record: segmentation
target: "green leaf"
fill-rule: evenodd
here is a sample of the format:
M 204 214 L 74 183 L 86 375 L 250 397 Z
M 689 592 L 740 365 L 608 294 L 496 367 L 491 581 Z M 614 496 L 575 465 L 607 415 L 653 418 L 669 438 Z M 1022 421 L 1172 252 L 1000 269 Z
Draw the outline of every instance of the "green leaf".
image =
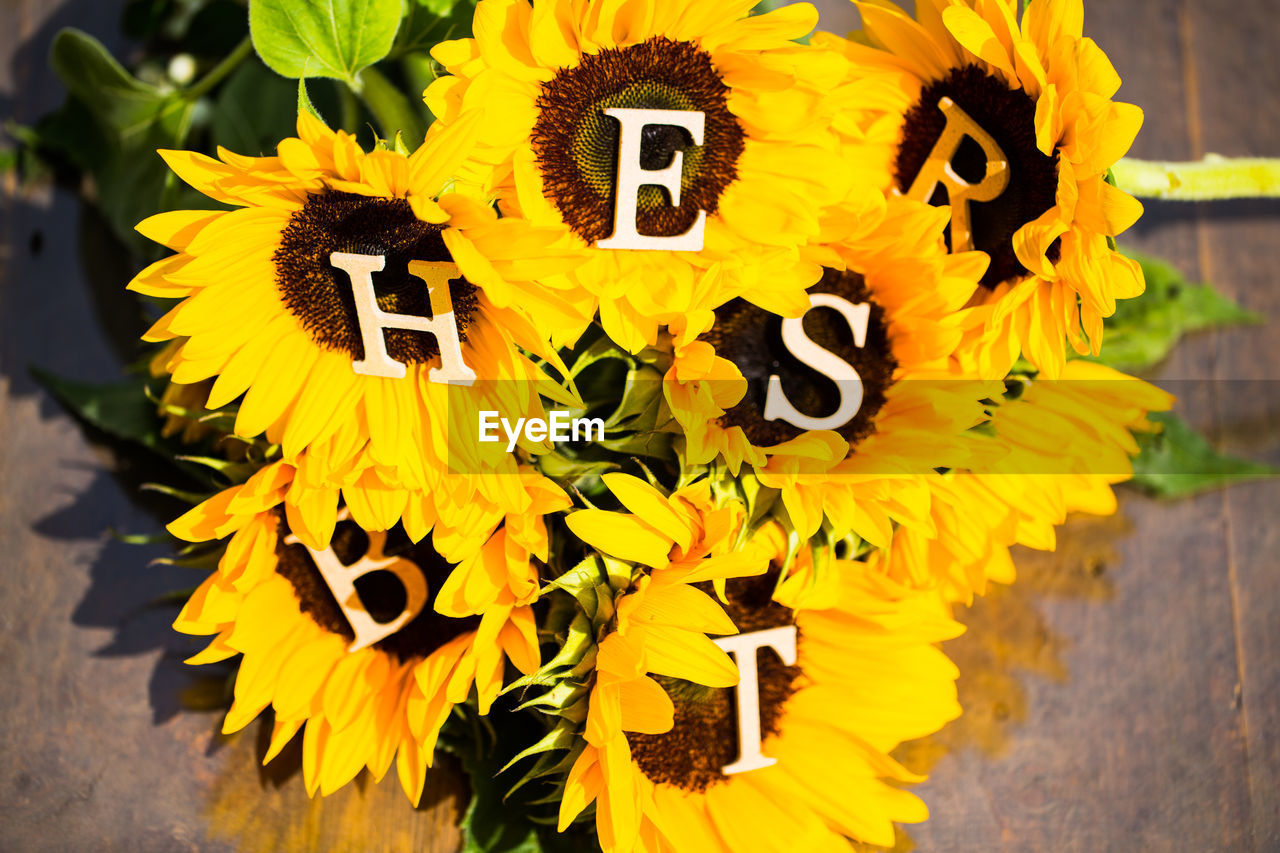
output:
M 442 41 L 472 36 L 472 23 L 475 7 L 475 0 L 406 0 L 404 16 L 392 55 L 399 56 L 417 51 L 425 51 Z
M 1129 251 L 1124 252 L 1141 265 L 1146 279 L 1146 292 L 1140 297 L 1118 302 L 1115 314 L 1107 320 L 1100 361 L 1119 369 L 1130 371 L 1151 367 L 1163 359 L 1184 334 L 1198 330 L 1235 324 L 1253 324 L 1263 321 L 1260 315 L 1243 309 L 1208 285 L 1190 283 L 1168 262 Z
M 33 366 L 31 370 L 32 376 L 74 414 L 91 425 L 115 437 L 158 449 L 161 423 L 154 404 L 146 395 L 146 380 L 139 378 L 112 384 L 83 383 L 65 379 Z
M 255 50 L 271 69 L 288 78 L 320 76 L 343 80 L 354 87 L 358 73 L 388 55 L 396 36 L 402 9 L 400 0 L 251 0 L 249 7 L 250 30 Z
M 135 78 L 116 61 L 101 43 L 84 32 L 74 29 L 64 29 L 55 36 L 52 46 L 50 64 L 71 93 L 78 97 L 98 116 L 122 135 L 127 137 L 145 133 L 147 126 L 173 106 L 159 89 Z
M 162 423 L 154 402 L 147 394 L 147 380 L 139 376 L 117 383 L 106 384 L 86 383 L 65 379 L 33 366 L 29 369 L 33 377 L 76 417 L 113 438 L 135 444 L 154 453 L 171 466 L 202 485 L 218 485 L 209 471 L 201 466 L 185 462 L 178 458 L 183 451 L 182 445 L 161 437 Z
M 50 63 L 73 97 L 83 105 L 100 128 L 102 150 L 88 162 L 97 185 L 99 206 L 117 234 L 128 245 L 140 253 L 151 250 L 150 244 L 134 232 L 134 224 L 163 207 L 166 191 L 176 187 L 176 181 L 156 151 L 161 148 L 178 148 L 184 144 L 196 105 L 177 91 L 167 91 L 143 82 L 129 74 L 97 40 L 78 30 L 64 29 L 54 38 Z M 196 200 L 204 197 L 191 192 L 188 198 Z M 213 203 L 206 200 L 202 205 L 209 208 Z
M 267 155 L 273 153 L 280 140 L 295 134 L 295 93 L 293 85 L 258 63 L 250 61 L 242 64 L 227 80 L 218 94 L 212 124 L 213 140 L 215 144 L 244 155 Z
M 1134 459 L 1133 484 L 1144 491 L 1162 498 L 1177 498 L 1244 481 L 1280 475 L 1280 469 L 1270 466 L 1219 453 L 1177 416 L 1170 413 L 1156 413 L 1148 417 L 1164 426 L 1160 433 L 1136 435 L 1142 452 Z
M 173 127 L 162 121 L 151 124 L 143 135 L 128 141 L 105 166 L 94 173 L 97 185 L 99 207 L 118 237 L 136 252 L 145 255 L 154 254 L 157 247 L 134 230 L 137 223 L 156 212 L 181 208 L 208 209 L 220 207 L 217 203 L 179 181 L 156 151 L 183 147 L 194 105 L 182 102 L 182 112 L 172 114 L 179 124 Z
M 93 113 L 77 98 L 70 96 L 60 108 L 41 117 L 27 135 L 20 137 L 27 144 L 62 155 L 76 168 L 88 172 L 101 168 L 105 164 L 110 145 Z

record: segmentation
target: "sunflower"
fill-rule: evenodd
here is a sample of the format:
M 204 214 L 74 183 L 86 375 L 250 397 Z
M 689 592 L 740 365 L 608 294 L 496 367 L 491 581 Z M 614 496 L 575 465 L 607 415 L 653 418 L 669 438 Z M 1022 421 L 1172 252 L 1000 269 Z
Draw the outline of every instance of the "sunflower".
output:
M 145 269 L 129 287 L 148 296 L 181 300 L 145 335 L 148 341 L 177 341 L 163 366 L 177 385 L 208 386 L 206 408 L 219 409 L 239 399 L 233 430 L 244 438 L 266 434 L 311 493 L 295 502 L 312 518 L 299 532 L 321 534 L 311 545 L 324 548 L 341 491 L 355 520 L 367 529 L 387 529 L 400 518 L 415 495 L 432 495 L 436 504 L 420 511 L 412 526 L 419 539 L 435 516 L 499 518 L 529 503 L 522 482 L 518 460 L 502 443 L 476 444 L 476 414 L 487 409 L 514 416 L 544 416 L 539 392 L 573 404 L 577 398 L 551 381 L 521 349 L 562 367 L 544 332 L 573 320 L 573 309 L 530 279 L 563 271 L 572 260 L 550 246 L 556 235 L 456 194 L 438 195 L 478 131 L 475 121 L 462 122 L 408 156 L 389 150 L 362 151 L 351 136 L 302 113 L 297 136 L 280 142 L 277 157 L 243 157 L 221 150 L 219 161 L 193 152 L 161 152 L 177 175 L 231 211 L 170 211 L 140 223 L 140 232 L 177 252 Z M 468 533 L 483 543 L 493 526 L 479 525 Z M 541 449 L 522 440 L 523 453 Z
M 419 799 L 440 728 L 455 705 L 467 700 L 474 685 L 480 712 L 486 713 L 501 689 L 506 659 L 526 673 L 537 670 L 539 655 L 533 611 L 506 595 L 491 603 L 482 616 L 459 618 L 443 615 L 434 606 L 455 569 L 425 541 L 413 545 L 403 531 L 367 532 L 344 516 L 326 549 L 313 549 L 292 532 L 286 502 L 288 466 L 278 463 L 241 485 L 224 491 L 170 524 L 169 530 L 184 541 L 200 542 L 230 536 L 215 572 L 193 593 L 173 626 L 186 634 L 217 636 L 187 662 L 200 665 L 242 655 L 231 706 L 223 725 L 224 734 L 240 730 L 270 705 L 275 724 L 264 762 L 269 762 L 303 727 L 303 771 L 308 794 L 330 794 L 367 768 L 376 780 L 385 776 L 394 760 L 403 789 L 414 803 Z M 330 573 L 366 560 L 375 568 L 348 585 L 354 598 L 338 597 Z
M 549 584 L 547 632 L 562 639 L 562 649 L 535 675 L 516 681 L 511 688 L 548 688 L 546 693 L 525 703 L 557 716 L 554 733 L 523 753 L 522 757 L 572 747 L 569 758 L 557 761 L 544 754 L 525 779 L 557 774 L 589 745 L 579 738 L 592 696 L 611 697 L 597 702 L 586 729 L 596 732 L 602 708 L 627 704 L 629 729 L 657 732 L 671 726 L 671 702 L 650 674 L 728 688 L 737 681 L 737 670 L 727 653 L 708 638 L 707 633 L 734 633 L 736 627 L 710 593 L 730 578 L 759 574 L 766 570 L 770 556 L 760 549 L 738 548 L 746 517 L 743 503 L 717 495 L 705 478 L 669 493 L 638 478 L 622 473 L 604 474 L 605 499 L 614 499 L 621 510 L 584 509 L 566 516 L 570 539 L 561 541 L 560 555 L 585 551 L 586 558 Z M 568 625 L 563 638 L 554 624 Z
M 692 0 L 685 2 L 586 3 L 568 0 L 480 0 L 474 17 L 475 38 L 440 43 L 431 53 L 451 73 L 428 86 L 424 99 L 438 119 L 432 131 L 442 133 L 479 110 L 486 130 L 462 171 L 463 183 L 537 225 L 556 229 L 587 261 L 557 284 L 568 294 L 587 294 L 599 303 L 601 324 L 612 338 L 633 353 L 656 340 L 659 325 L 705 312 L 738 295 L 802 311 L 802 290 L 819 278 L 820 269 L 800 256 L 800 248 L 818 236 L 821 214 L 850 191 L 852 172 L 841 159 L 830 125 L 836 107 L 826 94 L 846 73 L 843 57 L 792 42 L 813 30 L 818 14 L 810 4 L 790 5 L 767 14 L 748 16 L 755 0 Z M 626 115 L 627 110 L 665 110 L 664 123 L 642 124 L 653 116 Z M 621 172 L 651 173 L 618 189 Z
M 1070 360 L 1058 380 L 1038 379 L 1014 382 L 1015 393 L 993 410 L 989 433 L 972 435 L 973 442 L 991 446 L 987 464 L 978 469 L 953 471 L 930 478 L 932 534 L 922 525 L 896 530 L 891 548 L 871 561 L 899 582 L 920 586 L 940 585 L 946 598 L 969 604 L 974 594 L 983 594 L 988 581 L 1011 583 L 1016 572 L 1008 548 L 1015 543 L 1046 551 L 1055 549 L 1055 528 L 1073 511 L 1108 516 L 1118 509 L 1112 486 L 1133 476 L 1131 457 L 1139 451 L 1133 433 L 1154 430 L 1147 414 L 1170 409 L 1174 397 L 1154 386 L 1098 363 Z
M 737 648 L 760 652 L 751 666 L 739 659 L 738 668 L 754 674 L 735 689 L 607 667 L 602 646 L 601 665 L 583 733 L 587 744 L 571 769 L 561 806 L 561 830 L 594 801 L 600 843 L 605 851 L 849 850 L 846 836 L 886 847 L 894 843 L 893 821 L 920 822 L 928 816 L 923 802 L 895 785 L 921 780 L 887 755 L 901 742 L 932 733 L 960 714 L 954 683 L 958 671 L 933 644 L 962 632 L 937 596 L 907 589 L 857 563 L 840 560 L 839 572 L 827 574 L 825 602 L 815 607 L 809 578 L 798 572 L 779 584 L 779 569 L 757 577 L 728 579 L 725 611 L 745 642 Z M 750 549 L 779 559 L 787 548 L 776 525 L 754 538 Z M 752 745 L 740 731 L 754 728 L 737 710 L 750 705 L 744 690 L 754 690 L 759 742 Z M 718 627 L 709 619 L 701 625 L 713 633 Z
M 1112 238 L 1133 224 L 1143 212 L 1141 204 L 1108 181 L 1108 169 L 1128 150 L 1143 120 L 1140 108 L 1111 100 L 1121 82 L 1109 60 L 1092 40 L 1082 37 L 1082 0 L 1039 0 L 1028 4 L 1019 25 L 1016 0 L 920 0 L 915 19 L 886 2 L 859 3 L 865 29 L 848 41 L 825 35 L 815 40 L 826 48 L 842 50 L 852 63 L 851 84 L 843 89 L 851 111 L 840 125 L 851 156 L 883 168 L 883 185 L 920 200 L 952 205 L 952 248 L 984 250 L 992 258 L 975 303 L 984 309 L 970 335 L 969 352 L 986 376 L 1003 376 L 1021 352 L 1051 379 L 1063 371 L 1066 338 L 1077 353 L 1099 354 L 1103 319 L 1114 312 L 1116 300 L 1140 295 L 1145 286 L 1139 265 L 1116 252 Z
M 780 489 L 790 519 L 802 540 L 815 533 L 826 515 L 842 532 L 851 530 L 875 545 L 887 548 L 892 520 L 907 521 L 928 515 L 922 477 L 936 468 L 969 465 L 966 431 L 986 418 L 981 401 L 999 387 L 958 374 L 954 355 L 963 338 L 968 313 L 964 307 L 977 288 L 986 259 L 977 252 L 948 254 L 941 240 L 947 213 L 917 202 L 895 199 L 849 217 L 824 248 L 810 252 L 824 262 L 823 278 L 807 291 L 813 307 L 798 323 L 738 298 L 717 309 L 709 328 L 674 328 L 674 358 L 663 383 L 666 399 L 686 441 L 688 461 L 696 465 L 723 459 L 731 475 L 748 463 L 764 486 Z M 817 355 L 800 350 L 806 340 L 840 363 L 817 371 Z

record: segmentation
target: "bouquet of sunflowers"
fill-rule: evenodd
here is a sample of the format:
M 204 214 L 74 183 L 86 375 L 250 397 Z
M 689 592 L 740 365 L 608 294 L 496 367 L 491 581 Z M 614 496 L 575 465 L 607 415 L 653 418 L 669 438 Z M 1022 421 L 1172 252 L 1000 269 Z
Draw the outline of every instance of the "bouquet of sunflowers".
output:
M 1016 576 L 1010 547 L 1050 548 L 1067 512 L 1114 513 L 1113 485 L 1137 474 L 1153 487 L 1206 446 L 1167 413 L 1172 396 L 1119 370 L 1158 361 L 1185 328 L 1252 318 L 1158 262 L 1121 254 L 1114 240 L 1143 213 L 1127 186 L 1155 195 L 1196 186 L 1197 168 L 1121 161 L 1143 122 L 1139 108 L 1113 100 L 1121 80 L 1083 28 L 1080 0 L 958 0 L 918 0 L 915 16 L 877 0 L 859 4 L 864 28 L 846 38 L 819 32 L 813 6 L 658 0 L 249 0 L 246 37 L 217 61 L 184 52 L 136 77 L 81 32 L 59 35 L 53 61 L 72 93 L 67 108 L 30 132 L 31 149 L 93 175 L 103 213 L 150 263 L 128 285 L 153 317 L 130 399 L 147 410 L 133 437 L 175 464 L 173 492 L 194 504 L 169 525 L 183 562 L 208 570 L 173 625 L 208 642 L 188 663 L 238 660 L 224 733 L 269 719 L 267 762 L 300 737 L 306 790 L 313 796 L 393 772 L 413 805 L 440 749 L 451 750 L 504 806 L 476 798 L 466 818 L 470 850 L 848 850 L 846 839 L 891 847 L 895 825 L 927 818 L 892 750 L 957 718 L 956 669 L 936 645 L 963 632 L 951 609 Z M 46 376 L 52 390 L 100 427 L 116 426 L 91 390 Z M 74 121 L 117 140 L 106 161 L 76 158 Z M 1199 300 L 1178 328 L 1130 306 L 1145 287 L 1150 305 Z M 1212 473 L 1179 472 L 1182 491 L 1258 470 L 1222 459 Z M 1212 164 L 1242 193 L 1275 191 L 1263 176 Z M 207 6 L 190 1 L 184 18 L 150 22 L 169 41 Z

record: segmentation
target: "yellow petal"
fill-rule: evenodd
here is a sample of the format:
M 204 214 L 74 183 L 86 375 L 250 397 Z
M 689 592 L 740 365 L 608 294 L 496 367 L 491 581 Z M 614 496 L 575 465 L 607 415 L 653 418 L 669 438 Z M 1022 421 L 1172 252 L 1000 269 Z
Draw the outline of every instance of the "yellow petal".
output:
M 566 517 L 567 526 L 584 542 L 616 557 L 641 563 L 654 568 L 666 565 L 671 546 L 670 541 L 635 517 L 620 513 L 591 509 L 586 509 L 571 514 Z
M 680 516 L 672 509 L 664 495 L 648 483 L 632 475 L 616 472 L 602 476 L 605 483 L 626 509 L 672 539 L 683 549 L 687 549 L 691 543 L 693 532 Z
M 645 645 L 651 672 L 685 680 L 712 687 L 728 687 L 736 685 L 739 680 L 738 670 L 727 653 L 722 650 L 704 635 L 698 632 L 666 627 L 654 627 L 646 632 Z
M 620 688 L 622 727 L 625 731 L 647 734 L 658 734 L 670 731 L 674 723 L 674 706 L 668 695 L 656 681 L 646 676 L 632 681 L 621 683 Z

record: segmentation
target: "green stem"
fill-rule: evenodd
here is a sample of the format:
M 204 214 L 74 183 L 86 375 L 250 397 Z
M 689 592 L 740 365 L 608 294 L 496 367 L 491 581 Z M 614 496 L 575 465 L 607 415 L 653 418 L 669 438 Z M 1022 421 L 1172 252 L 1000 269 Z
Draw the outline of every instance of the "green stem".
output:
M 340 125 L 343 130 L 353 134 L 358 132 L 357 124 L 359 120 L 359 103 L 352 85 L 338 86 L 340 105 Z
M 206 94 L 211 90 L 235 69 L 243 60 L 249 56 L 253 49 L 251 38 L 246 36 L 232 52 L 202 78 L 187 89 L 184 94 L 187 99 L 194 101 Z
M 1135 196 L 1168 200 L 1199 201 L 1238 198 L 1280 197 L 1280 158 L 1228 158 L 1209 153 L 1199 162 L 1170 162 L 1146 161 L 1128 158 L 1121 159 L 1112 169 L 1117 186 Z
M 407 97 L 382 74 L 372 66 L 361 71 L 358 78 L 360 96 L 378 123 L 383 139 L 392 140 L 398 131 L 402 133 L 410 149 L 417 147 L 423 140 L 425 133 L 425 125 L 421 116 L 414 108 Z

